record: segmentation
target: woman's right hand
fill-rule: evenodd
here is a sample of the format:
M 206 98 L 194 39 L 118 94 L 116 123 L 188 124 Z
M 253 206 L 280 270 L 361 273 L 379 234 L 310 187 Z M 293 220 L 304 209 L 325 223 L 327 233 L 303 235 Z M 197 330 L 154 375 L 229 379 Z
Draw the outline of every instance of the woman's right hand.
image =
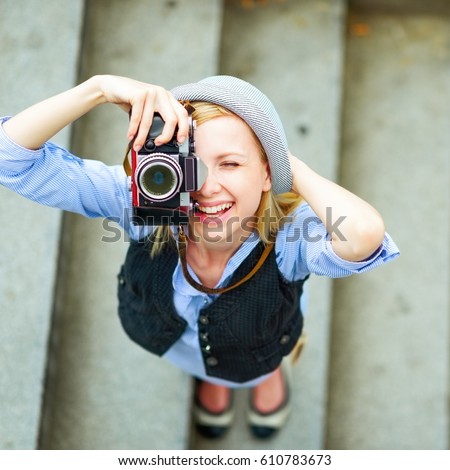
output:
M 128 131 L 128 140 L 134 140 L 133 146 L 137 152 L 144 144 L 153 120 L 153 113 L 158 112 L 165 122 L 162 134 L 155 141 L 157 146 L 170 140 L 174 134 L 176 128 L 178 125 L 177 139 L 180 143 L 184 141 L 188 133 L 188 114 L 184 107 L 174 98 L 170 92 L 159 86 L 145 83 L 128 78 L 108 75 L 94 77 L 97 82 L 105 101 L 118 105 L 130 115 Z
M 178 125 L 177 138 L 180 142 L 184 140 L 188 133 L 188 119 L 186 110 L 168 91 L 159 86 L 144 83 L 128 78 L 110 75 L 97 75 L 71 89 L 31 106 L 4 123 L 3 127 L 8 136 L 18 144 L 29 149 L 37 149 L 62 129 L 82 116 L 97 106 L 109 102 L 119 106 L 130 114 L 128 137 L 130 141 L 134 139 L 133 145 L 136 150 L 140 149 L 144 144 L 152 122 L 154 111 L 160 113 L 165 123 L 162 134 L 156 139 L 157 145 L 169 141 Z

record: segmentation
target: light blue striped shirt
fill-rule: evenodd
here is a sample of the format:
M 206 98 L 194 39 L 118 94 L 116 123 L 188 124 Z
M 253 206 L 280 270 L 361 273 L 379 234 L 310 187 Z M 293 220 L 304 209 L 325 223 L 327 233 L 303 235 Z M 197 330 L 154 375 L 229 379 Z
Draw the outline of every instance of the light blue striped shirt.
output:
M 26 149 L 16 144 L 5 133 L 0 125 L 0 184 L 38 203 L 90 217 L 105 217 L 119 223 L 132 239 L 139 239 L 152 229 L 134 226 L 130 223 L 131 207 L 131 195 L 128 189 L 127 178 L 121 165 L 109 166 L 99 161 L 81 159 L 50 141 L 38 150 Z M 342 259 L 334 253 L 329 236 L 324 225 L 307 204 L 302 204 L 293 212 L 293 221 L 280 230 L 276 237 L 275 251 L 278 267 L 283 276 L 290 281 L 303 279 L 311 273 L 335 278 L 368 271 L 398 256 L 399 250 L 387 233 L 384 238 L 382 245 L 369 259 L 359 262 L 353 262 Z M 265 377 L 240 385 L 207 376 L 205 370 L 199 344 L 197 321 L 200 309 L 212 302 L 215 297 L 195 290 L 186 280 L 178 263 L 173 275 L 174 303 L 178 314 L 187 321 L 188 326 L 182 336 L 165 355 L 167 359 L 191 375 L 219 384 L 231 386 L 253 386 Z M 228 262 L 217 287 L 225 286 L 236 269 L 258 243 L 259 238 L 254 232 Z M 192 276 L 196 279 L 195 273 L 191 271 Z

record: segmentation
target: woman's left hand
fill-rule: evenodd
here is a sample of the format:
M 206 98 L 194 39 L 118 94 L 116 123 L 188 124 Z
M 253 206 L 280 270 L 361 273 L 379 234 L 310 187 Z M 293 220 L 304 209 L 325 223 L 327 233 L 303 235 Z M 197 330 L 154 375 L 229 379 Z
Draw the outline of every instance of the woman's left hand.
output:
M 331 239 L 334 252 L 342 258 L 351 261 L 360 261 L 366 259 L 378 249 L 383 240 L 385 232 L 384 222 L 379 213 L 369 204 L 354 194 L 335 183 L 319 175 L 303 162 L 289 153 L 293 179 L 292 191 L 300 195 L 310 206 L 324 224 Z

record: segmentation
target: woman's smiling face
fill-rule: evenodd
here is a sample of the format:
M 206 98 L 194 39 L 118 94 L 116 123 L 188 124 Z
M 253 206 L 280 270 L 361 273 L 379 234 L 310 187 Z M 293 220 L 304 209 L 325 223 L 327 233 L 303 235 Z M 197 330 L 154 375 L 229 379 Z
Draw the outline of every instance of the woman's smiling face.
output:
M 260 148 L 253 133 L 244 121 L 234 116 L 224 116 L 214 118 L 201 124 L 196 130 L 195 134 L 196 146 L 196 154 L 208 168 L 208 176 L 202 187 L 192 195 L 196 202 L 196 212 L 191 226 L 195 234 L 208 242 L 219 242 L 223 241 L 236 242 L 238 237 L 249 235 L 251 221 L 257 210 L 261 199 L 262 193 L 270 190 L 271 184 L 268 164 L 262 161 Z

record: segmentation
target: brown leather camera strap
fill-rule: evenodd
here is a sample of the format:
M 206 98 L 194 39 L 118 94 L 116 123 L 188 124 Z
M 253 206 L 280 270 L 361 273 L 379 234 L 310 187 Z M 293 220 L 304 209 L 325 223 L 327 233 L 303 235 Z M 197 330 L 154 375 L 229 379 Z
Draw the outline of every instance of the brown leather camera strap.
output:
M 127 176 L 131 176 L 132 172 L 131 164 L 130 163 L 129 158 L 129 154 L 132 146 L 132 142 L 130 142 L 127 147 L 125 156 L 123 162 L 123 167 L 125 172 Z
M 204 293 L 211 294 L 220 294 L 231 290 L 241 285 L 253 277 L 263 264 L 273 248 L 274 243 L 271 243 L 266 246 L 258 262 L 250 272 L 246 276 L 236 283 L 234 285 L 222 288 L 209 288 L 199 283 L 192 278 L 187 267 L 186 254 L 186 250 L 187 246 L 186 241 L 186 236 L 182 227 L 180 225 L 179 230 L 179 234 L 178 249 L 182 270 L 185 277 L 189 284 L 197 290 Z

